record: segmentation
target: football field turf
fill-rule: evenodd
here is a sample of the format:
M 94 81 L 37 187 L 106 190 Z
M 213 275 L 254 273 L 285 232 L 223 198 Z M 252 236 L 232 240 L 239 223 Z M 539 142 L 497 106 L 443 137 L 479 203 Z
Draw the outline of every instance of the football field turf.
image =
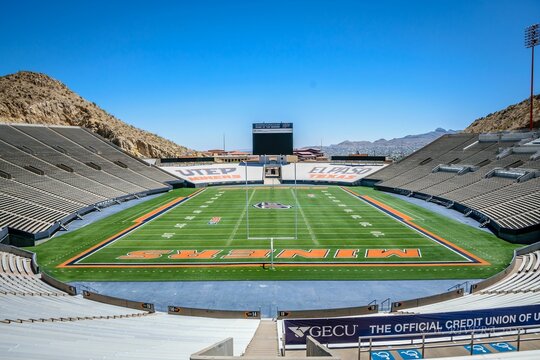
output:
M 62 279 L 109 279 L 113 280 L 178 279 L 341 279 L 476 278 L 488 276 L 504 268 L 510 262 L 513 246 L 490 234 L 462 224 L 373 189 L 360 187 L 310 186 L 243 187 L 209 187 L 202 190 L 179 189 L 36 247 L 40 262 L 54 275 Z M 76 244 L 75 249 L 68 248 L 69 243 Z M 268 270 L 273 263 L 275 270 Z M 117 219 L 108 226 L 112 218 Z

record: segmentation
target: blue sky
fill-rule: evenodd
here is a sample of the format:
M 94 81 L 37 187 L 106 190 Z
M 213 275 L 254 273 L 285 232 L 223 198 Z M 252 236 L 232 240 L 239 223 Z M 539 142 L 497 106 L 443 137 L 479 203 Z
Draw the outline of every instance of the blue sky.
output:
M 475 119 L 528 97 L 530 74 L 530 50 L 523 47 L 523 31 L 526 26 L 540 22 L 540 0 L 488 1 L 359 1 L 235 1 L 231 0 L 155 1 L 3 1 L 0 16 L 0 76 L 24 69 L 46 73 L 62 81 L 79 94 L 130 124 L 157 133 L 189 147 L 200 150 L 221 147 L 223 133 L 227 140 L 227 148 L 251 149 L 251 122 L 293 122 L 295 126 L 295 146 L 336 143 L 345 140 L 374 140 L 430 131 L 437 127 L 462 129 Z

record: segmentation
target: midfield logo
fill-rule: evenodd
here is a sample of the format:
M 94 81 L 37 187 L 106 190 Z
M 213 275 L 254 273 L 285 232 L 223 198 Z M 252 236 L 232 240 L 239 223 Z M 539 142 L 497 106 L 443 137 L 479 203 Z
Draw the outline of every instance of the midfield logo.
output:
M 221 217 L 213 217 L 209 220 L 208 224 L 211 225 L 215 225 L 221 221 Z
M 293 206 L 292 205 L 288 205 L 276 202 L 261 202 L 259 203 L 253 205 L 253 206 L 260 209 L 289 209 Z

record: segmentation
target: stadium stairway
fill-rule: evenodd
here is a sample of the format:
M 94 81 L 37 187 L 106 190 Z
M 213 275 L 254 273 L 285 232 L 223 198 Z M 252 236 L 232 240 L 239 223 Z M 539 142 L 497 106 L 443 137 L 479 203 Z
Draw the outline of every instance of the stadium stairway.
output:
M 253 338 L 248 345 L 244 354 L 245 357 L 270 357 L 279 356 L 277 328 L 277 323 L 272 320 L 261 320 Z

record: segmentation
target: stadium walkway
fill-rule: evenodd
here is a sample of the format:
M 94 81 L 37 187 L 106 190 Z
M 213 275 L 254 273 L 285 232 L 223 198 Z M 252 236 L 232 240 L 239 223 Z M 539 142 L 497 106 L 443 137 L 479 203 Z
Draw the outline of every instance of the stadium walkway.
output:
M 164 194 L 165 193 L 158 193 L 135 199 L 123 202 L 103 208 L 99 211 L 93 211 L 88 213 L 84 215 L 82 220 L 74 220 L 70 222 L 67 226 L 67 230 L 57 231 L 52 237 L 38 242 L 41 243 L 48 240 L 53 238 L 81 228 L 86 226 L 92 223 L 97 221 L 144 202 Z
M 432 295 L 447 291 L 453 286 L 466 280 L 411 280 L 409 281 L 196 281 L 174 282 L 75 282 L 69 283 L 80 290 L 88 290 L 137 301 L 155 303 L 157 311 L 166 311 L 168 305 L 201 308 L 236 310 L 260 310 L 264 318 L 275 317 L 277 310 L 297 310 L 348 307 L 365 305 L 375 300 L 379 303 L 390 297 L 391 301 L 396 301 Z M 468 282 L 473 283 L 479 281 L 474 279 Z M 334 294 L 340 294 L 339 298 Z
M 244 356 L 267 357 L 279 356 L 277 329 L 277 323 L 272 320 L 262 320 L 259 325 L 252 340 L 248 345 L 244 354 Z
M 400 199 L 419 206 L 429 210 L 435 213 L 440 214 L 447 217 L 457 221 L 463 224 L 468 225 L 486 232 L 492 232 L 486 228 L 481 228 L 479 223 L 475 220 L 471 218 L 465 216 L 461 213 L 457 211 L 452 209 L 448 209 L 443 206 L 430 202 L 425 201 L 421 199 L 406 196 L 392 193 L 386 193 Z

